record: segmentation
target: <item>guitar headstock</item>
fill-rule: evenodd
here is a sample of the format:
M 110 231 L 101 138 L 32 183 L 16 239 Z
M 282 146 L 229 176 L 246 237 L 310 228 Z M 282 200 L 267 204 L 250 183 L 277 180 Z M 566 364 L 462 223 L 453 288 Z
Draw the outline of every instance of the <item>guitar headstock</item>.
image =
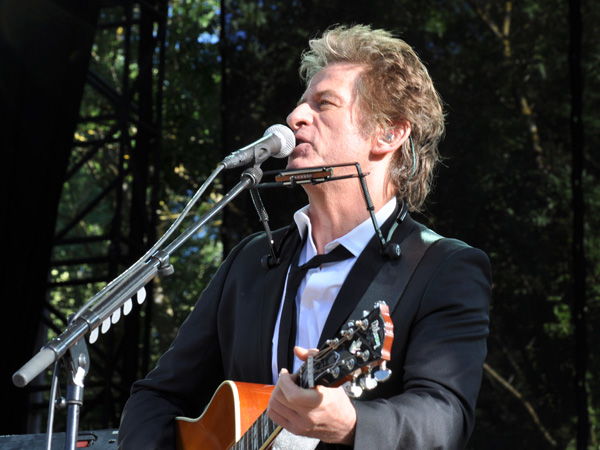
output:
M 358 397 L 364 389 L 372 389 L 380 382 L 387 380 L 391 372 L 386 369 L 386 363 L 390 358 L 390 352 L 393 339 L 393 326 L 390 318 L 388 306 L 383 302 L 378 302 L 373 310 L 369 312 L 365 312 L 362 318 L 348 323 L 335 339 L 328 340 L 315 356 L 311 357 L 298 371 L 298 384 L 303 387 L 310 388 L 317 384 L 336 387 L 348 382 L 346 390 L 351 397 Z

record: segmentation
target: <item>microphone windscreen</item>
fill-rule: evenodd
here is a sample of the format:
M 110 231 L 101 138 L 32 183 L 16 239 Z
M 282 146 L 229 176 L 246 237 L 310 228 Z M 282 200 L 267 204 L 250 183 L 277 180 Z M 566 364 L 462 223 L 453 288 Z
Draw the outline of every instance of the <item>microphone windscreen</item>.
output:
M 279 124 L 270 126 L 265 132 L 264 135 L 273 134 L 278 137 L 281 141 L 281 148 L 279 152 L 272 155 L 277 158 L 285 158 L 290 155 L 293 151 L 295 147 L 295 137 L 293 131 L 289 127 Z

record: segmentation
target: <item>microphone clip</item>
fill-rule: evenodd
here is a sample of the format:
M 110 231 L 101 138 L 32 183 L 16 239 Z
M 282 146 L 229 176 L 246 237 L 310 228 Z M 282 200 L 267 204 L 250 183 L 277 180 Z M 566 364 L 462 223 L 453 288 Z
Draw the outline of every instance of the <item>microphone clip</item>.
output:
M 270 254 L 266 254 L 268 255 L 264 255 L 261 259 L 261 266 L 265 269 L 270 269 L 275 267 L 279 265 L 281 261 L 280 258 L 274 256 Z
M 400 200 L 402 202 L 398 213 L 387 235 L 385 239 L 374 217 L 373 219 L 375 230 L 380 242 L 380 254 L 385 257 L 389 258 L 390 260 L 399 259 L 401 256 L 401 248 L 399 244 L 390 241 L 398 225 L 403 222 L 408 212 L 408 201 L 404 198 Z

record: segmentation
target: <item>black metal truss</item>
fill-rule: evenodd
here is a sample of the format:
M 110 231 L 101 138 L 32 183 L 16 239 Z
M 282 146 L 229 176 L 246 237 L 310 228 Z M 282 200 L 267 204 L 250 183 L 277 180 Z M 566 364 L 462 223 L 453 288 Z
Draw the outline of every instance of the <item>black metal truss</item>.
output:
M 78 177 L 90 177 L 89 167 L 97 167 L 100 174 L 89 182 L 95 185 L 76 207 L 62 213 L 70 218 L 59 220 L 55 235 L 49 280 L 46 317 L 40 324 L 41 334 L 47 335 L 48 327 L 58 333 L 70 311 L 82 305 L 88 298 L 67 298 L 94 289 L 113 279 L 139 257 L 154 242 L 158 207 L 158 163 L 160 155 L 165 42 L 168 4 L 167 0 L 127 1 L 102 1 L 95 39 L 106 41 L 107 33 L 121 37 L 116 53 L 119 58 L 119 68 L 102 66 L 98 62 L 107 61 L 106 55 L 97 55 L 103 46 L 95 44 L 87 76 L 78 129 L 88 130 L 89 134 L 79 132 L 74 140 L 70 166 L 65 178 L 65 188 L 75 185 Z M 140 310 L 115 326 L 95 344 L 89 346 L 91 367 L 85 387 L 97 390 L 92 394 L 87 392 L 82 413 L 82 424 L 86 415 L 91 415 L 93 426 L 105 428 L 116 427 L 131 383 L 146 371 L 149 365 L 149 353 L 152 288 L 147 286 L 148 298 Z M 87 231 L 81 224 L 93 225 L 95 218 L 109 215 L 111 220 Z M 87 95 L 94 98 L 97 105 L 93 114 L 83 111 Z M 65 309 L 52 307 L 49 299 L 64 298 Z M 41 402 L 29 410 L 38 415 L 47 405 Z M 42 382 L 35 388 L 42 390 L 49 387 Z M 70 273 L 65 279 L 55 274 Z M 110 48 L 115 51 L 115 41 Z M 118 76 L 106 77 L 118 72 Z

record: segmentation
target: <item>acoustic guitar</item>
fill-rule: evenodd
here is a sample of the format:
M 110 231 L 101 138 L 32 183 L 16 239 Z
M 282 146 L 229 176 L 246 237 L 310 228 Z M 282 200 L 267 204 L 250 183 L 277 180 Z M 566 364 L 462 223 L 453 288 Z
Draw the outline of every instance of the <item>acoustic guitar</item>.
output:
M 374 389 L 379 382 L 387 380 L 391 373 L 386 368 L 386 361 L 389 361 L 393 337 L 393 325 L 390 318 L 388 305 L 379 301 L 371 312 L 366 312 L 362 318 L 348 323 L 335 339 L 328 340 L 315 356 L 311 356 L 296 373 L 298 385 L 305 388 L 313 388 L 317 384 L 334 387 L 343 385 L 348 395 L 355 398 L 360 396 L 364 389 Z M 176 417 L 176 449 L 181 450 L 266 450 L 271 448 L 274 440 L 281 430 L 266 414 L 269 399 L 274 386 L 230 381 L 225 381 L 219 387 L 202 415 L 195 419 L 183 417 Z

